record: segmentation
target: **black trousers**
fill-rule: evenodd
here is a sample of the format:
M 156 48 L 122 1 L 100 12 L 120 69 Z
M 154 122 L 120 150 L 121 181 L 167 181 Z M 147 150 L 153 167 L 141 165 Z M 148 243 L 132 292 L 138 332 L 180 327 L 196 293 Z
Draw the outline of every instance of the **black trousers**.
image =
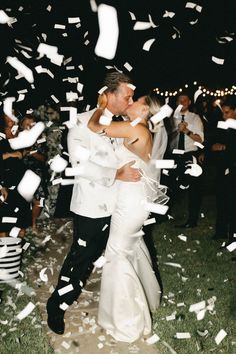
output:
M 173 205 L 179 198 L 182 191 L 185 190 L 181 188 L 189 187 L 187 188 L 188 198 L 188 215 L 187 222 L 191 224 L 197 224 L 199 216 L 199 214 L 202 198 L 202 183 L 203 175 L 196 177 L 184 173 L 186 172 L 188 162 L 190 163 L 194 162 L 192 156 L 196 155 L 196 151 L 192 151 L 178 157 L 175 155 L 171 155 L 178 167 L 169 171 L 169 176 L 165 180 L 164 184 L 168 186 L 169 190 L 168 191 L 170 199 L 169 205 L 170 209 Z
M 73 223 L 74 227 L 73 234 L 73 242 L 69 252 L 65 259 L 60 272 L 57 285 L 51 297 L 56 307 L 57 307 L 64 302 L 68 305 L 71 305 L 77 299 L 81 292 L 94 267 L 93 262 L 99 258 L 104 250 L 108 239 L 110 222 L 111 217 L 98 218 L 94 219 L 74 214 L 74 218 Z M 58 290 L 70 284 L 73 286 L 73 290 L 67 292 L 63 295 L 59 295 Z M 102 231 L 106 223 L 109 226 L 103 231 Z

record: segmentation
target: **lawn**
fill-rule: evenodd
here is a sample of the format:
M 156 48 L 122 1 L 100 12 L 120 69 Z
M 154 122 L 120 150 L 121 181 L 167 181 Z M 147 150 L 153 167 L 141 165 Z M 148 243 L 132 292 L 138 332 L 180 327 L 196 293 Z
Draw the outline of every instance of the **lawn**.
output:
M 2 299 L 0 305 L 0 354 L 11 354 L 15 353 L 20 354 L 51 354 L 53 351 L 49 344 L 47 335 L 45 331 L 46 326 L 43 326 L 42 321 L 36 301 L 35 296 L 29 296 L 30 289 L 29 285 L 30 281 L 27 277 L 27 266 L 37 258 L 39 252 L 35 246 L 30 246 L 24 254 L 23 259 L 23 263 L 21 269 L 23 277 L 17 279 L 26 286 L 22 291 L 15 289 L 11 286 L 6 284 L 0 284 L 0 288 L 2 291 Z M 30 301 L 37 306 L 35 308 L 31 313 L 31 314 L 24 319 L 20 321 L 16 318 L 17 314 L 25 308 Z M 27 241 L 32 240 L 32 235 L 27 236 Z
M 216 354 L 220 353 L 227 354 L 236 353 L 236 290 L 235 283 L 236 275 L 235 268 L 236 254 L 220 248 L 222 242 L 210 240 L 214 231 L 215 209 L 215 201 L 213 195 L 213 190 L 208 187 L 205 193 L 201 210 L 202 215 L 198 227 L 190 230 L 176 229 L 173 225 L 183 223 L 186 219 L 186 201 L 183 197 L 170 213 L 174 218 L 156 225 L 154 229 L 154 237 L 159 257 L 159 265 L 164 287 L 163 299 L 160 307 L 154 315 L 154 331 L 161 339 L 156 345 L 160 354 L 176 353 L 181 354 Z M 0 284 L 0 289 L 3 289 L 2 303 L 0 305 L 0 354 L 10 354 L 14 353 L 27 354 L 45 354 L 53 353 L 48 340 L 37 306 L 33 312 L 22 321 L 16 320 L 16 315 L 31 301 L 36 304 L 35 297 L 24 294 L 6 284 Z M 40 256 L 40 250 L 31 246 L 24 255 L 22 269 L 24 277 L 19 279 L 29 284 L 31 279 L 27 279 L 27 267 Z M 190 305 L 195 304 L 206 300 L 207 309 L 202 319 L 198 321 L 196 313 L 189 311 Z M 218 346 L 215 341 L 215 337 L 222 328 L 228 334 Z M 188 332 L 192 338 L 184 339 L 178 339 L 174 336 L 180 332 Z M 177 236 L 186 236 L 186 241 Z M 27 242 L 31 239 L 32 235 L 27 236 Z M 170 265 L 164 264 L 167 262 L 175 264 Z M 208 186 L 212 185 L 208 179 Z
M 156 347 L 164 354 L 172 352 L 162 341 L 166 342 L 177 354 L 214 353 L 222 353 L 227 354 L 236 353 L 236 293 L 235 282 L 236 278 L 235 265 L 235 251 L 231 253 L 227 250 L 220 247 L 223 241 L 214 241 L 210 239 L 214 232 L 215 208 L 215 201 L 212 194 L 204 195 L 201 211 L 202 215 L 198 227 L 191 229 L 179 229 L 174 227 L 175 224 L 180 224 L 186 220 L 186 202 L 184 198 L 172 211 L 173 219 L 155 226 L 154 235 L 159 257 L 159 265 L 164 287 L 164 294 L 162 304 L 154 316 L 154 325 L 155 333 L 161 338 Z M 198 320 L 196 313 L 189 311 L 190 305 L 206 300 L 206 305 L 212 304 L 206 311 L 203 319 Z M 218 346 L 215 341 L 215 337 L 222 328 L 228 334 Z M 192 337 L 188 339 L 175 339 L 176 332 L 189 332 Z M 178 263 L 180 267 L 166 265 L 165 262 Z M 187 237 L 186 241 L 182 240 L 177 236 L 182 234 Z

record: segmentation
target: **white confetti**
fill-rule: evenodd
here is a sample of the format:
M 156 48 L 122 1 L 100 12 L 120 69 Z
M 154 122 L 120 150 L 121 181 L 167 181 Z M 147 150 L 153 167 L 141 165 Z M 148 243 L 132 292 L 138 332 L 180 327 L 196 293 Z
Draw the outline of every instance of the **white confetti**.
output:
M 155 218 L 152 218 L 145 220 L 143 225 L 145 226 L 148 225 L 156 223 L 156 219 Z
M 145 42 L 142 49 L 146 51 L 149 51 L 152 45 L 155 41 L 157 39 L 154 38 L 152 39 L 150 39 Z
M 58 290 L 59 295 L 61 296 L 73 290 L 74 289 L 72 284 L 70 284 Z
M 108 117 L 104 115 L 101 115 L 100 119 L 99 117 L 99 123 L 102 125 L 110 126 L 108 125 L 110 125 L 112 121 L 112 117 Z
M 33 83 L 34 81 L 33 73 L 31 69 L 30 69 L 24 64 L 15 57 L 8 56 L 7 58 L 7 62 L 14 68 L 18 71 L 19 74 L 23 75 L 25 78 L 29 83 Z
M 78 241 L 77 241 L 80 246 L 86 247 L 86 241 L 83 240 L 79 238 Z
M 160 340 L 160 337 L 156 334 L 153 335 L 146 340 L 146 342 L 148 345 L 152 345 L 156 343 Z
M 145 202 L 144 205 L 144 209 L 147 211 L 162 215 L 165 215 L 169 207 L 166 205 L 156 204 L 158 203 Z
M 41 178 L 35 173 L 32 170 L 28 169 L 23 176 L 17 187 L 17 190 L 22 197 L 27 201 L 30 202 L 33 198 L 35 192 L 40 184 L 41 180 Z
M 225 330 L 221 329 L 216 336 L 215 339 L 216 344 L 219 345 L 224 338 L 226 337 L 227 333 L 226 334 Z
M 59 305 L 59 308 L 63 310 L 64 311 L 66 311 L 68 309 L 69 305 L 64 302 L 63 303 Z
M 2 217 L 2 223 L 16 223 L 17 222 L 17 218 L 13 217 Z
M 46 273 L 45 275 L 45 273 L 47 269 L 47 267 L 46 267 L 42 269 L 39 274 L 40 278 L 43 282 L 47 282 L 48 281 L 48 277 Z
M 171 262 L 164 262 L 164 264 L 168 265 L 173 267 L 182 268 L 180 264 Z
M 150 119 L 153 123 L 154 124 L 156 124 L 161 121 L 165 118 L 170 116 L 172 114 L 173 110 L 168 104 L 166 104 L 161 107 L 159 112 L 152 116 Z
M 165 168 L 166 169 L 173 169 L 175 166 L 175 161 L 170 159 L 164 159 L 162 160 L 154 160 L 155 164 L 155 167 L 159 169 Z
M 191 164 L 188 164 L 189 169 L 188 167 L 187 170 L 186 169 L 185 174 L 188 174 L 192 176 L 197 177 L 201 175 L 202 173 L 202 167 L 199 165 L 195 163 Z
M 95 54 L 99 56 L 103 57 L 107 59 L 113 59 L 116 53 L 117 43 L 118 41 L 119 31 L 117 15 L 117 11 L 114 7 L 104 4 L 99 4 L 98 9 L 99 35 L 98 40 L 95 49 Z
M 174 12 L 170 12 L 166 10 L 165 9 L 165 14 L 163 16 L 165 19 L 167 17 L 172 18 L 176 15 L 175 14 Z
M 9 235 L 10 237 L 14 237 L 14 238 L 18 237 L 19 233 L 21 229 L 21 228 L 14 226 L 10 231 Z
M 197 89 L 199 90 L 195 91 L 194 96 L 194 103 L 196 103 L 197 99 L 203 92 L 201 89 Z
M 129 124 L 133 127 L 134 127 L 138 124 L 139 124 L 142 119 L 139 117 L 138 117 Z
M 182 103 L 181 105 L 180 103 L 176 108 L 173 114 L 173 115 L 175 118 L 179 118 L 181 110 L 183 107 Z
M 200 143 L 195 141 L 194 144 L 196 146 L 200 148 L 200 149 L 204 149 L 204 145 L 203 145 Z
M 235 241 L 231 243 L 226 247 L 229 252 L 231 252 L 235 250 L 236 248 L 236 242 Z
M 78 17 L 69 17 L 68 19 L 68 23 L 71 24 L 72 24 L 80 22 L 80 18 Z
M 13 150 L 16 150 L 29 147 L 33 145 L 34 145 L 38 138 L 42 133 L 45 128 L 45 126 L 43 122 L 38 122 L 29 130 L 25 130 L 19 133 L 19 134 L 16 138 L 10 139 L 8 140 L 10 145 Z
M 84 170 L 84 166 L 78 166 L 76 167 L 70 168 L 66 168 L 65 171 L 65 176 L 69 176 L 67 177 L 74 176 L 78 176 L 83 174 L 85 169 Z
M 101 256 L 93 263 L 96 268 L 102 268 L 106 262 L 107 261 L 105 257 L 103 256 Z
M 68 162 L 64 159 L 58 154 L 59 155 L 57 155 L 51 160 L 50 165 L 50 169 L 55 172 L 58 173 L 62 172 L 63 171 L 64 171 L 68 164 Z
M 175 149 L 173 149 L 172 154 L 184 154 L 185 152 L 185 150 Z
M 191 336 L 189 332 L 177 332 L 175 336 L 177 339 L 187 339 L 191 338 Z
M 177 237 L 181 240 L 185 242 L 187 241 L 187 237 L 183 235 L 178 235 Z
M 129 71 L 131 71 L 133 68 L 127 61 L 124 65 L 125 68 Z
M 28 316 L 33 310 L 34 310 L 35 306 L 32 302 L 29 302 L 25 308 L 16 316 L 18 320 L 21 320 Z
M 134 26 L 133 29 L 136 30 L 143 30 L 148 29 L 152 27 L 150 22 L 145 22 L 137 21 Z
M 218 58 L 214 56 L 212 56 L 212 61 L 219 65 L 223 65 L 224 63 L 224 59 Z

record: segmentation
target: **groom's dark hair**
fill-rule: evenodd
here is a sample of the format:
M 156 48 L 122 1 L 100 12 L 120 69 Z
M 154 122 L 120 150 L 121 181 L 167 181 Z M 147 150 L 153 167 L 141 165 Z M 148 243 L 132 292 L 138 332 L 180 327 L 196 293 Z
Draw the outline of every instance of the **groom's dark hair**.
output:
M 130 84 L 132 83 L 132 79 L 127 75 L 123 73 L 121 73 L 117 71 L 113 71 L 107 73 L 103 82 L 103 85 L 108 87 L 107 88 L 105 91 L 106 92 L 115 92 L 118 88 L 121 83 L 125 83 Z

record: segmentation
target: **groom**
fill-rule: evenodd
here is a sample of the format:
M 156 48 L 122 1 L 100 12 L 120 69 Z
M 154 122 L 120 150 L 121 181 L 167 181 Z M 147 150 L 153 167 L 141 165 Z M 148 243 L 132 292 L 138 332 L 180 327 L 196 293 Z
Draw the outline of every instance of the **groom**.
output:
M 70 250 L 62 266 L 59 276 L 57 285 L 47 302 L 48 324 L 52 331 L 58 334 L 63 334 L 65 326 L 64 319 L 65 310 L 78 298 L 84 286 L 94 267 L 93 263 L 100 257 L 106 245 L 109 233 L 110 221 L 116 199 L 116 179 L 128 182 L 140 181 L 140 175 L 138 169 L 131 167 L 135 162 L 128 163 L 117 170 L 117 159 L 115 153 L 115 149 L 116 141 L 111 142 L 109 138 L 94 133 L 87 128 L 87 123 L 95 109 L 93 110 L 79 114 L 76 126 L 70 129 L 68 136 L 68 149 L 72 167 L 80 167 L 80 174 L 75 177 L 70 209 L 74 213 L 73 222 L 73 242 Z M 104 114 L 108 117 L 122 115 L 126 115 L 126 110 L 133 102 L 134 87 L 131 83 L 131 79 L 123 73 L 117 72 L 109 72 L 104 81 L 108 103 Z M 88 159 L 84 158 L 85 155 L 90 155 Z

